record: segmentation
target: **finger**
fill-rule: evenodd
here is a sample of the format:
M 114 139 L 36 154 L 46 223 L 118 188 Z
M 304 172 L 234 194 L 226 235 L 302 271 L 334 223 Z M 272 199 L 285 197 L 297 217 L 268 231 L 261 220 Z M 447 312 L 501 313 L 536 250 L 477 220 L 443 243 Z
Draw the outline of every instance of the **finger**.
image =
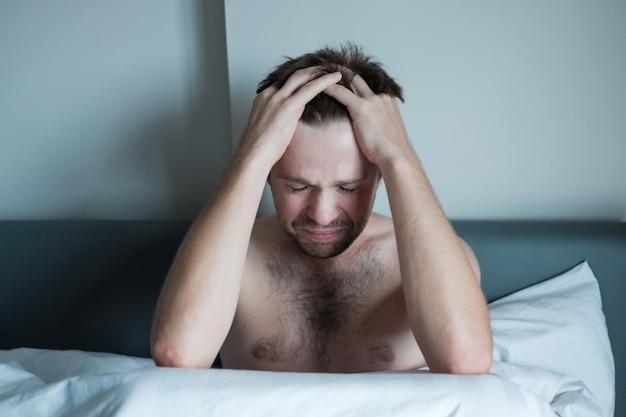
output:
M 295 102 L 304 105 L 310 101 L 316 96 L 321 93 L 330 86 L 335 85 L 341 79 L 342 75 L 340 72 L 335 72 L 320 76 L 309 81 L 300 87 L 292 96 Z
M 354 75 L 351 82 L 351 86 L 354 90 L 357 95 L 361 97 L 366 97 L 370 96 L 374 94 L 364 79 L 358 74 L 354 73 Z
M 327 73 L 319 66 L 315 66 L 302 69 L 296 71 L 285 81 L 284 85 L 280 88 L 280 92 L 286 96 L 290 96 L 296 91 L 304 85 L 310 81 L 320 77 L 320 75 Z
M 255 100 L 260 100 L 264 97 L 270 97 L 274 95 L 278 90 L 278 88 L 274 85 L 270 85 L 257 94 Z
M 327 87 L 323 92 L 334 98 L 349 109 L 351 107 L 360 99 L 354 92 L 347 88 L 339 84 L 335 84 Z

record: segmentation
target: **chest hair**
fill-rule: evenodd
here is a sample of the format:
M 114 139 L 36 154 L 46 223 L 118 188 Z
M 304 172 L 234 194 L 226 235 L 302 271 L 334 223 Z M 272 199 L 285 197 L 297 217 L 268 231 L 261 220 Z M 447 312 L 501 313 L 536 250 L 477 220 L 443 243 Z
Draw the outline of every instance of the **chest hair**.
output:
M 284 251 L 266 260 L 265 265 L 270 277 L 272 290 L 279 314 L 279 338 L 291 340 L 291 356 L 307 353 L 320 370 L 327 368 L 330 360 L 330 353 L 345 349 L 347 336 L 354 339 L 353 328 L 367 313 L 368 302 L 384 282 L 383 265 L 379 252 L 374 248 L 368 248 L 360 251 L 349 260 L 340 264 L 332 260 L 305 259 L 289 251 Z M 282 345 L 287 343 L 284 339 Z

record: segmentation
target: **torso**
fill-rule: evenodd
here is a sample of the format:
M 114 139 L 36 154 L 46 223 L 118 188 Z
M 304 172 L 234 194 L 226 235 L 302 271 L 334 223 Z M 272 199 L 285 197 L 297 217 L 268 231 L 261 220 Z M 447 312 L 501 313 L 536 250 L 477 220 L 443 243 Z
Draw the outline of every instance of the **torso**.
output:
M 320 260 L 307 257 L 284 235 L 273 218 L 265 218 L 257 221 L 250 248 L 238 306 L 234 321 L 221 353 L 222 365 L 229 368 L 329 372 L 358 372 L 420 368 L 426 364 L 416 343 L 408 321 L 402 289 L 392 224 L 390 219 L 375 215 L 361 237 L 347 251 L 335 258 Z

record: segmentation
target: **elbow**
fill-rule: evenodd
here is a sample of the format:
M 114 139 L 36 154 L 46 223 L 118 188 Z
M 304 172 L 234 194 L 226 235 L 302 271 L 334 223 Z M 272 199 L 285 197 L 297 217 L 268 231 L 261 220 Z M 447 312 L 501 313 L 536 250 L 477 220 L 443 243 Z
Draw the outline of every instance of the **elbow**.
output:
M 437 364 L 430 368 L 432 372 L 439 373 L 443 373 L 461 375 L 477 375 L 489 373 L 493 363 L 493 343 L 489 339 L 489 343 L 485 343 L 480 346 L 465 347 L 454 352 L 450 352 L 446 360 L 441 363 Z
M 190 367 L 184 354 L 183 356 L 178 349 L 173 344 L 163 341 L 158 340 L 152 342 L 151 351 L 152 358 L 157 366 L 164 367 L 178 367 L 185 368 Z
M 205 361 L 195 355 L 189 354 L 188 351 L 177 344 L 162 340 L 154 340 L 151 345 L 151 352 L 152 358 L 157 366 L 164 367 L 189 368 L 210 368 L 213 362 L 214 361 Z
M 464 355 L 464 357 L 452 361 L 447 365 L 446 373 L 461 375 L 477 375 L 489 373 L 493 363 L 493 354 L 491 350 L 485 349 L 470 355 Z

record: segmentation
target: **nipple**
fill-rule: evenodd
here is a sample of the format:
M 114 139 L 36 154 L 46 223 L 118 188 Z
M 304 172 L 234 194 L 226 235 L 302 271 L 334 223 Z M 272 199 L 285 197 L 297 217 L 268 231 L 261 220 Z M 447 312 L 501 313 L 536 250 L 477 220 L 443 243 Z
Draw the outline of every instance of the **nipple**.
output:
M 387 349 L 379 353 L 379 357 L 382 362 L 390 363 L 391 361 L 392 363 L 395 358 L 394 352 L 389 349 Z
M 395 359 L 395 355 L 393 351 L 390 347 L 385 345 L 386 346 L 380 346 L 371 348 L 370 353 L 371 362 L 375 364 L 378 363 L 392 363 Z
M 252 356 L 256 359 L 262 360 L 267 359 L 269 355 L 269 351 L 268 347 L 261 344 L 260 343 L 256 343 L 252 348 Z
M 268 360 L 276 363 L 280 359 L 277 352 L 277 348 L 274 342 L 270 340 L 266 339 L 258 339 L 253 345 L 251 349 L 251 353 L 254 358 L 258 360 Z

